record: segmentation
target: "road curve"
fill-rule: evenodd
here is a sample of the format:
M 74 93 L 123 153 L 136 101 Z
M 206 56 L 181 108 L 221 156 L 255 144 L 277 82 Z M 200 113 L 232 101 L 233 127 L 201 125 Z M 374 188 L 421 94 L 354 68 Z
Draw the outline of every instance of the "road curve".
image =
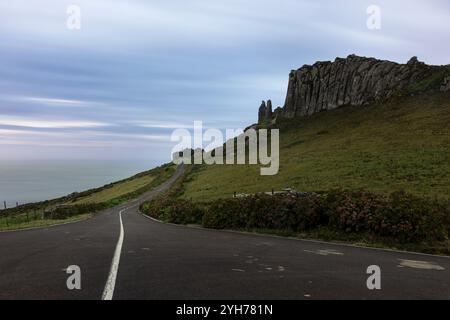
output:
M 138 205 L 165 190 L 184 170 L 180 167 L 174 176 L 162 185 L 128 204 L 108 210 L 86 221 L 49 228 L 0 234 L 0 299 L 101 299 L 107 282 L 120 233 L 119 211 L 122 211 L 123 233 L 123 242 L 120 249 L 120 262 L 115 277 L 113 299 L 450 299 L 450 258 L 352 247 L 348 246 L 193 228 L 165 224 L 146 218 L 138 213 Z M 81 269 L 82 289 L 69 291 L 66 286 L 67 275 L 64 270 L 70 265 L 78 265 Z M 375 264 L 381 268 L 381 290 L 368 290 L 366 283 L 368 277 L 367 268 Z

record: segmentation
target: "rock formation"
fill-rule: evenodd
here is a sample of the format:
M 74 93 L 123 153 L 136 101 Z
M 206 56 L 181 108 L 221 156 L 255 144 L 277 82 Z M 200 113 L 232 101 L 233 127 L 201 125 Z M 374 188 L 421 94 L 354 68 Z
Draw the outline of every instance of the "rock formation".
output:
M 449 69 L 447 65 L 443 67 L 426 65 L 415 57 L 411 58 L 406 64 L 399 64 L 394 62 L 350 55 L 346 58 L 336 58 L 334 62 L 318 62 L 313 65 L 305 65 L 299 69 L 291 72 L 289 76 L 288 90 L 284 107 L 273 112 L 270 99 L 266 105 L 264 101 L 259 110 L 259 123 L 275 121 L 277 117 L 291 118 L 311 115 L 315 113 L 336 108 L 345 105 L 360 106 L 387 99 L 397 93 L 407 90 L 417 83 L 421 89 L 421 81 L 433 76 L 436 72 L 445 68 Z M 444 80 L 436 90 L 445 91 L 450 90 L 450 70 Z
M 446 76 L 448 77 L 445 77 L 443 83 L 441 84 L 440 91 L 444 92 L 449 91 L 450 91 L 450 76 Z
M 262 123 L 266 121 L 271 120 L 273 116 L 272 105 L 272 104 L 271 100 L 268 100 L 267 103 L 264 101 L 262 101 L 262 103 L 259 109 L 258 119 L 258 123 Z

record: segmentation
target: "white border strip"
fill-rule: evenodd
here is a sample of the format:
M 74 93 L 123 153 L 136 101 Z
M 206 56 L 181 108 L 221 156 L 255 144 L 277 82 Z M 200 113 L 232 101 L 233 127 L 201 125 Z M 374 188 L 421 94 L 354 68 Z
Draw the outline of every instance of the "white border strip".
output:
M 102 300 L 112 300 L 114 292 L 117 275 L 119 267 L 120 260 L 122 247 L 124 238 L 124 231 L 122 219 L 122 212 L 129 208 L 126 208 L 119 211 L 120 229 L 120 233 L 118 241 L 116 247 L 110 270 L 109 274 L 102 296 Z

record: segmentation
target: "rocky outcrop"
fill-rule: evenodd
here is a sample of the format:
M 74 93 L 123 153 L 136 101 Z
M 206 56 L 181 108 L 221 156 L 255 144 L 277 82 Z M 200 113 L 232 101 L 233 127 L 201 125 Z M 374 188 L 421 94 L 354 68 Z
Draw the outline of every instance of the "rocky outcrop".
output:
M 272 107 L 272 103 L 271 100 L 268 100 L 267 103 L 264 101 L 262 101 L 262 103 L 259 109 L 258 119 L 258 123 L 263 123 L 272 119 L 273 115 Z
M 445 92 L 450 91 L 450 76 L 446 76 L 448 77 L 445 77 L 440 87 L 440 91 L 443 92 Z
M 335 61 L 318 62 L 313 65 L 305 65 L 299 69 L 291 72 L 289 76 L 288 90 L 284 107 L 272 113 L 272 106 L 263 102 L 259 111 L 259 123 L 273 121 L 277 117 L 291 118 L 311 115 L 315 113 L 336 108 L 345 105 L 360 106 L 387 99 L 397 93 L 409 90 L 412 86 L 417 85 L 416 90 L 420 90 L 425 79 L 433 76 L 440 67 L 427 65 L 413 56 L 405 65 L 394 62 L 350 55 L 346 58 L 336 58 Z M 450 78 L 437 89 L 443 91 L 450 89 Z

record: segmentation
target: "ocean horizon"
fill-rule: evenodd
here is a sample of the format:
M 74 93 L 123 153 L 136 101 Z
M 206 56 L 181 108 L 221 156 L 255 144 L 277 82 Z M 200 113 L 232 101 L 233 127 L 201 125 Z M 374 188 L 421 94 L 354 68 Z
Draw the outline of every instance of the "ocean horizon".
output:
M 155 161 L 130 160 L 18 160 L 0 160 L 0 209 L 4 209 L 4 200 L 9 208 L 16 206 L 16 203 L 23 204 L 42 201 L 56 198 L 67 195 L 74 192 L 78 192 L 98 187 L 127 178 L 143 171 L 148 170 L 163 164 Z

